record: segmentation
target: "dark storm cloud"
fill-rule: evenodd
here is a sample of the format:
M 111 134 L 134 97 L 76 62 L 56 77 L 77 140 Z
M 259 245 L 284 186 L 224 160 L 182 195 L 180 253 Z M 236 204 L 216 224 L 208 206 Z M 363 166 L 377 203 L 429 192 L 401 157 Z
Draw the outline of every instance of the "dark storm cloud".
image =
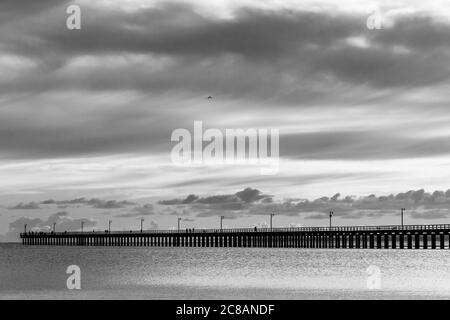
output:
M 0 150 L 6 151 L 4 157 L 40 158 L 47 157 L 61 157 L 75 155 L 99 155 L 135 151 L 145 147 L 145 153 L 151 144 L 153 152 L 170 149 L 170 139 L 171 127 L 178 127 L 174 124 L 163 128 L 151 125 L 159 116 L 150 119 L 144 124 L 133 120 L 139 115 L 131 115 L 126 111 L 122 111 L 120 115 L 105 111 L 100 119 L 95 119 L 79 121 L 83 116 L 72 110 L 67 110 L 67 117 L 60 119 L 60 123 L 65 123 L 64 128 L 59 124 L 52 121 L 48 126 L 36 125 L 32 119 L 26 118 L 11 120 L 9 118 L 8 111 L 0 111 L 1 116 L 4 112 L 4 117 L 0 118 Z M 72 113 L 73 124 L 68 120 Z M 49 121 L 38 116 L 42 122 Z M 147 113 L 143 118 L 150 118 Z M 23 110 L 25 114 L 31 110 Z
M 130 12 L 95 6 L 82 7 L 84 32 L 68 33 L 66 29 L 59 26 L 65 26 L 65 15 L 55 16 L 44 27 L 25 30 L 64 55 L 71 56 L 79 54 L 106 53 L 114 52 L 151 53 L 180 56 L 197 56 L 204 57 L 227 53 L 235 53 L 248 58 L 269 58 L 282 55 L 296 49 L 300 45 L 334 42 L 351 34 L 359 34 L 365 20 L 361 17 L 339 16 L 308 12 L 296 12 L 288 10 L 276 11 L 267 11 L 258 9 L 242 8 L 236 11 L 233 20 L 213 18 L 197 13 L 196 8 L 188 4 L 160 4 L 155 7 Z M 44 47 L 35 47 L 32 52 L 21 51 L 23 43 L 8 36 L 9 43 L 18 53 L 37 54 L 44 54 Z M 60 7 L 61 11 L 65 9 L 64 5 Z
M 450 190 L 446 191 L 436 191 L 432 193 L 428 193 L 422 190 L 412 190 L 404 193 L 392 194 L 388 196 L 381 196 L 371 195 L 357 198 L 349 196 L 342 197 L 338 194 L 332 197 L 322 197 L 311 201 L 306 199 L 290 200 L 272 205 L 267 207 L 266 210 L 262 207 L 252 209 L 254 213 L 261 212 L 261 210 L 269 212 L 278 212 L 283 215 L 302 215 L 307 214 L 304 218 L 313 219 L 325 219 L 330 211 L 334 211 L 334 215 L 346 219 L 375 218 L 383 216 L 397 216 L 401 207 L 412 211 L 414 218 L 424 218 L 436 219 L 436 212 L 440 218 L 444 214 L 450 215 L 449 205 L 450 203 Z M 414 212 L 421 212 L 421 215 L 417 214 L 414 216 Z
M 197 204 L 244 204 L 257 202 L 263 200 L 267 201 L 267 202 L 271 201 L 272 196 L 263 194 L 260 190 L 249 188 L 245 188 L 244 190 L 236 192 L 235 194 L 217 195 L 210 196 L 206 197 L 200 197 L 196 195 L 192 194 L 188 196 L 184 199 L 178 199 L 162 200 L 157 203 L 164 205 L 168 205 Z
M 82 29 L 72 32 L 65 28 L 66 2 L 44 1 L 22 11 L 20 1 L 6 1 L 3 7 L 10 17 L 0 31 L 0 48 L 20 59 L 27 56 L 37 66 L 22 70 L 15 76 L 0 83 L 1 93 L 80 91 L 130 90 L 146 93 L 184 93 L 197 96 L 209 92 L 237 99 L 243 106 L 247 100 L 274 101 L 281 104 L 307 105 L 309 101 L 341 105 L 347 102 L 341 100 L 342 89 L 332 90 L 335 84 L 366 85 L 379 88 L 422 86 L 439 83 L 449 77 L 449 25 L 427 16 L 412 17 L 407 15 L 397 19 L 392 27 L 375 31 L 366 29 L 366 16 L 287 10 L 237 9 L 231 19 L 222 19 L 198 13 L 195 7 L 187 4 L 160 4 L 153 8 L 125 11 L 91 4 L 82 6 Z M 36 158 L 115 154 L 125 152 L 142 152 L 167 153 L 171 146 L 168 139 L 172 129 L 186 126 L 186 118 L 164 114 L 161 106 L 174 111 L 182 110 L 181 102 L 167 104 L 151 102 L 131 103 L 129 108 L 111 109 L 89 102 L 68 103 L 63 117 L 56 103 L 23 97 L 23 104 L 32 106 L 33 111 L 55 104 L 52 110 L 29 117 L 17 117 L 14 106 L 0 110 L 0 149 L 5 158 Z M 434 139 L 398 137 L 386 131 L 385 135 L 367 132 L 329 132 L 281 136 L 281 157 L 313 159 L 344 159 L 403 158 L 447 153 L 449 141 L 446 137 Z M 367 47 L 358 47 L 347 40 L 353 37 L 367 38 Z M 71 66 L 71 61 L 86 58 L 90 61 L 85 67 Z M 95 112 L 82 108 L 84 104 L 96 106 Z M 350 102 L 359 101 L 364 93 L 358 93 Z M 23 107 L 22 114 L 30 114 L 30 109 Z M 397 46 L 403 46 L 406 52 L 398 52 Z M 20 25 L 15 24 L 20 15 Z M 135 54 L 142 56 L 135 61 Z
M 276 105 L 300 108 L 310 104 L 337 105 L 355 104 L 380 89 L 412 88 L 442 83 L 449 78 L 449 25 L 429 16 L 403 16 L 397 19 L 392 27 L 381 30 L 367 30 L 366 16 L 289 10 L 237 9 L 229 20 L 201 14 L 192 5 L 171 3 L 134 11 L 123 11 L 94 4 L 82 4 L 82 29 L 72 32 L 65 28 L 67 2 L 51 1 L 25 1 L 31 5 L 22 11 L 21 1 L 7 1 L 0 5 L 8 19 L 4 21 L 0 33 L 0 48 L 9 55 L 17 57 L 11 68 L 28 58 L 34 65 L 0 81 L 0 92 L 5 94 L 44 93 L 37 99 L 23 95 L 16 100 L 29 107 L 13 104 L 0 110 L 0 149 L 4 158 L 39 158 L 134 153 L 166 154 L 171 147 L 168 139 L 173 128 L 186 127 L 186 117 L 179 116 L 183 106 L 179 93 L 189 96 L 202 96 L 206 92 L 233 99 L 243 108 L 248 108 L 247 100 L 259 100 L 261 109 L 275 101 Z M 385 159 L 445 155 L 450 148 L 448 138 L 423 138 L 400 136 L 394 130 L 381 132 L 322 132 L 281 136 L 281 157 L 312 159 Z M 130 90 L 145 94 L 144 101 L 133 102 L 119 109 L 106 108 L 107 100 L 96 105 L 95 100 L 50 102 L 38 99 L 52 92 L 66 91 L 76 91 L 83 96 L 107 90 L 115 91 Z M 356 85 L 366 87 L 367 91 L 357 93 L 349 99 L 340 96 Z M 152 94 L 170 94 L 174 103 L 154 102 Z M 348 40 L 355 37 L 366 39 L 366 46 L 357 46 Z M 83 67 L 70 64 L 78 60 L 89 60 Z M 389 108 L 391 104 L 380 101 L 381 108 Z M 33 117 L 17 116 L 17 110 Z M 164 110 L 173 110 L 169 117 Z M 50 110 L 38 111 L 51 105 Z M 60 109 L 59 104 L 64 105 L 64 113 Z
M 49 204 L 47 205 L 55 204 L 59 206 L 64 205 L 81 205 L 88 206 L 99 209 L 116 209 L 123 208 L 127 206 L 131 206 L 137 204 L 127 200 L 116 201 L 118 200 L 105 200 L 94 198 L 89 199 L 87 198 L 83 197 L 69 200 L 59 200 L 59 201 L 51 199 L 47 200 L 41 202 L 41 204 Z
M 215 195 L 202 198 L 196 201 L 197 203 L 206 204 L 232 204 L 240 202 L 240 200 L 235 194 L 233 195 Z
M 41 0 L 37 1 L 33 0 L 2 0 L 0 3 L 0 25 L 7 22 L 11 21 L 16 21 L 22 18 L 31 16 L 36 15 L 45 10 L 48 10 L 56 6 L 63 5 L 69 3 L 69 1 L 61 0 Z
M 199 199 L 199 197 L 193 194 L 190 195 L 189 195 L 184 199 L 180 199 L 162 200 L 158 202 L 158 203 L 162 205 L 170 205 L 185 204 L 189 204 Z
M 205 197 L 201 197 L 194 195 L 190 195 L 184 199 L 175 199 L 158 201 L 158 204 L 168 206 L 174 205 L 178 208 L 185 206 L 189 209 L 188 211 L 195 213 L 197 217 L 204 217 L 215 216 L 219 214 L 226 213 L 226 218 L 236 218 L 243 213 L 249 210 L 253 204 L 262 203 L 272 203 L 272 196 L 264 194 L 259 190 L 250 188 L 246 188 L 233 194 L 214 195 Z
M 249 188 L 247 188 L 243 190 L 236 193 L 235 195 L 240 198 L 240 199 L 246 203 L 251 203 L 256 202 L 261 200 L 265 200 L 269 202 L 272 200 L 271 196 L 266 195 L 262 194 L 260 190 Z
M 274 202 L 270 196 L 271 201 L 233 202 L 224 197 L 221 201 L 206 203 L 196 202 L 182 206 L 191 212 L 195 213 L 197 217 L 207 217 L 224 215 L 228 218 L 234 218 L 246 216 L 275 214 L 289 216 L 301 216 L 307 219 L 327 219 L 329 212 L 333 211 L 335 217 L 347 219 L 378 218 L 384 216 L 398 216 L 400 208 L 404 208 L 411 212 L 412 218 L 431 219 L 436 219 L 450 216 L 450 191 L 437 191 L 429 193 L 422 189 L 384 196 L 369 195 L 361 197 L 343 196 L 338 193 L 330 197 L 325 196 L 312 200 L 300 198 Z
M 235 11 L 232 19 L 221 19 L 199 14 L 195 8 L 187 4 L 177 4 L 171 3 L 131 12 L 108 9 L 104 7 L 88 6 L 83 8 L 83 28 L 77 32 L 69 32 L 64 28 L 65 14 L 50 17 L 43 27 L 31 25 L 18 29 L 5 30 L 2 45 L 15 54 L 24 55 L 46 65 L 49 55 L 48 48 L 52 48 L 50 64 L 60 61 L 59 69 L 70 58 L 86 55 L 101 56 L 105 54 L 122 56 L 128 53 L 172 57 L 170 66 L 151 72 L 142 67 L 129 67 L 125 74 L 121 68 L 91 66 L 86 74 L 72 74 L 61 78 L 53 73 L 27 75 L 19 78 L 18 82 L 6 83 L 3 90 L 57 88 L 82 88 L 87 90 L 118 89 L 130 89 L 150 91 L 167 91 L 180 89 L 198 92 L 210 87 L 211 81 L 221 86 L 215 89 L 229 95 L 253 95 L 261 86 L 275 92 L 283 86 L 283 76 L 290 76 L 295 84 L 305 83 L 306 79 L 323 79 L 329 75 L 340 81 L 353 84 L 368 84 L 375 87 L 408 86 L 422 86 L 440 82 L 448 78 L 449 73 L 447 49 L 449 45 L 450 26 L 428 16 L 413 17 L 407 16 L 398 18 L 392 27 L 375 31 L 366 29 L 366 16 L 337 15 L 327 12 L 307 12 L 288 10 L 269 10 L 242 8 Z M 359 47 L 347 41 L 353 37 L 362 37 L 368 40 L 367 46 Z M 26 37 L 33 37 L 38 45 L 30 47 Z M 408 53 L 397 52 L 400 44 Z M 210 67 L 205 67 L 205 62 L 209 62 Z M 36 76 L 41 80 L 36 83 Z
M 35 202 L 24 203 L 20 202 L 20 203 L 14 206 L 7 207 L 9 208 L 7 209 L 14 210 L 31 210 L 40 209 L 39 204 Z

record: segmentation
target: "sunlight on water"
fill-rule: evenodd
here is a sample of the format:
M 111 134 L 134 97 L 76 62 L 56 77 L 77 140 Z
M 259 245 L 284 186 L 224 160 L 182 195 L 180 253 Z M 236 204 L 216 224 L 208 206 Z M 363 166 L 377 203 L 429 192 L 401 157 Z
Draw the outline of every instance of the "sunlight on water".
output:
M 331 298 L 346 299 L 373 298 L 450 298 L 450 250 L 360 250 L 229 248 L 123 248 L 101 247 L 28 247 L 12 244 L 0 244 L 0 298 L 109 298 L 118 299 L 131 298 L 226 299 L 230 298 L 289 299 Z M 82 290 L 72 292 L 66 288 L 66 268 L 70 265 L 78 265 L 81 269 Z M 367 286 L 367 268 L 372 265 L 381 270 L 381 290 L 369 290 Z

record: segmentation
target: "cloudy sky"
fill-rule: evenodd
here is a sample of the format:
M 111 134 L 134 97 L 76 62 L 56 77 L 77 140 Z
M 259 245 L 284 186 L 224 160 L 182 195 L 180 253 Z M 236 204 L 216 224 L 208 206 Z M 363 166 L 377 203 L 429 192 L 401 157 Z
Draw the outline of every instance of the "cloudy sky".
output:
M 104 230 L 112 219 L 114 229 L 137 229 L 142 217 L 146 228 L 174 228 L 179 215 L 183 218 L 182 227 L 216 227 L 220 215 L 226 216 L 225 227 L 248 227 L 267 224 L 269 213 L 276 212 L 275 225 L 327 225 L 327 211 L 335 210 L 335 225 L 399 223 L 399 208 L 407 207 L 407 223 L 446 223 L 450 217 L 450 99 L 450 3 L 446 1 L 227 1 L 150 1 L 128 0 L 69 1 L 55 0 L 2 0 L 0 6 L 0 232 L 3 241 L 13 241 L 25 223 L 36 230 L 46 230 L 56 223 L 58 230 L 77 230 L 83 220 L 86 228 Z M 280 129 L 280 166 L 277 175 L 260 175 L 260 167 L 249 165 L 199 166 L 176 166 L 171 161 L 171 133 L 179 127 L 192 131 L 194 120 L 202 120 L 205 128 L 269 128 Z M 66 27 L 67 7 L 74 4 L 81 8 L 81 30 L 70 30 Z M 381 19 L 381 29 L 368 29 L 367 20 L 375 14 Z

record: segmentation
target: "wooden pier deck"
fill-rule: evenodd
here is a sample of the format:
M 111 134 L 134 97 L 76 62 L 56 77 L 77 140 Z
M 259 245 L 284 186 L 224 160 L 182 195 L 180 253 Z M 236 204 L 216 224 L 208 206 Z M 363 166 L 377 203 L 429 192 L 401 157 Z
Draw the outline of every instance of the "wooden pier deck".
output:
M 440 224 L 438 225 L 418 225 L 356 226 L 326 227 L 276 228 L 199 229 L 173 230 L 114 231 L 110 232 L 27 232 L 19 234 L 24 245 L 72 246 L 134 246 L 157 247 L 236 247 L 279 248 L 314 248 L 359 249 L 449 249 L 450 241 L 450 224 Z

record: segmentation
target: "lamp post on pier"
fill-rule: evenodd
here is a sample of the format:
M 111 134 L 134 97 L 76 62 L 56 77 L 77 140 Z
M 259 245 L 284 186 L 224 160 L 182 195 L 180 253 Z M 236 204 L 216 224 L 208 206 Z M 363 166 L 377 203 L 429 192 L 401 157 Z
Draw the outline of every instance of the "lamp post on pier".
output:
M 223 227 L 223 222 L 224 216 L 220 216 L 220 229 L 222 233 Z
M 180 221 L 183 219 L 180 217 L 178 217 L 177 222 L 177 228 L 178 234 L 180 231 Z
M 334 213 L 335 212 L 331 211 L 329 213 L 329 227 L 331 230 L 332 226 L 332 217 Z
M 273 218 L 275 215 L 276 214 L 272 213 L 270 215 L 270 228 L 271 232 L 273 228 Z
M 84 223 L 84 221 L 81 221 L 81 233 L 83 233 Z
M 111 228 L 112 220 L 109 220 L 108 225 L 108 233 L 111 233 Z
M 53 226 L 53 233 L 55 233 L 56 229 L 56 224 L 54 221 Z
M 141 218 L 140 223 L 140 231 L 142 234 L 143 230 L 143 224 L 144 220 L 145 219 Z
M 405 208 L 401 208 L 401 226 L 403 230 L 404 224 L 404 213 L 406 209 Z

